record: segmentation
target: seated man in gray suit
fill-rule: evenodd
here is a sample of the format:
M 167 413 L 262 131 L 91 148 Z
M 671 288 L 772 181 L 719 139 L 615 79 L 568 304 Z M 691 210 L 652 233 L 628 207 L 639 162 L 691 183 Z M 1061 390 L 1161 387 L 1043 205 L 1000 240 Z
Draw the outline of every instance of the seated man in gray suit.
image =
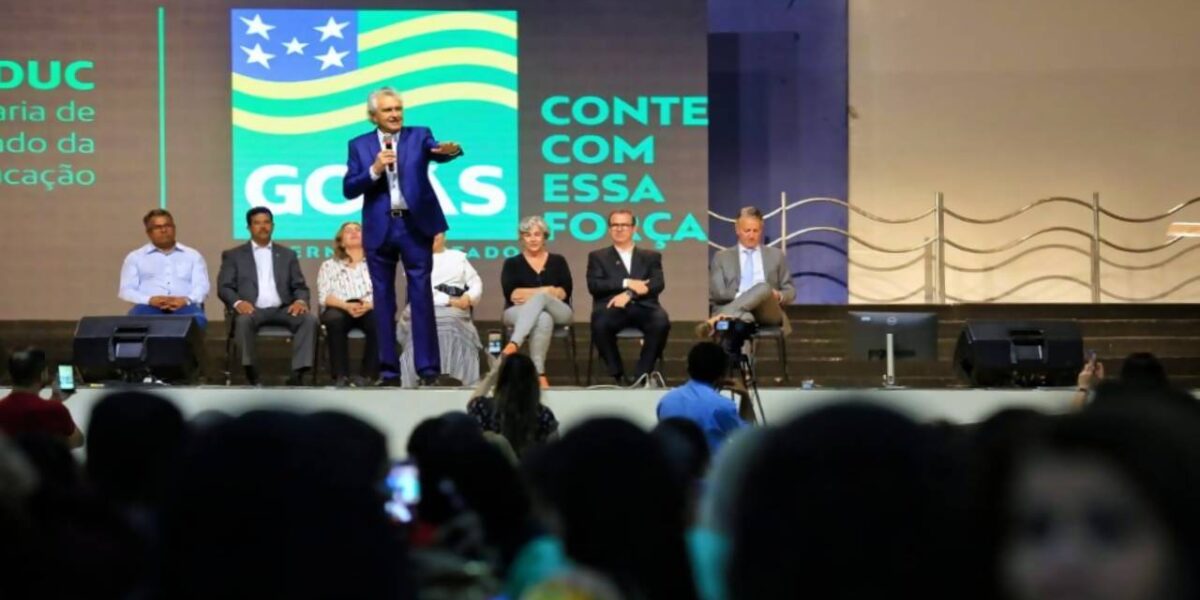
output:
M 734 226 L 739 244 L 714 254 L 710 270 L 710 319 L 697 326 L 697 335 L 702 338 L 709 338 L 717 321 L 723 319 L 737 319 L 756 322 L 760 325 L 781 325 L 785 333 L 790 333 L 790 324 L 782 307 L 795 299 L 795 290 L 785 256 L 781 250 L 761 244 L 763 221 L 762 213 L 756 207 L 743 207 Z
M 310 292 L 300 268 L 297 255 L 293 250 L 272 244 L 273 214 L 267 207 L 254 207 L 245 214 L 252 240 L 248 243 L 224 251 L 218 276 L 218 296 L 235 314 L 234 325 L 236 343 L 241 348 L 242 362 L 249 383 L 256 386 L 259 382 L 255 358 L 255 345 L 258 327 L 270 324 L 286 325 L 293 333 L 292 372 L 287 385 L 299 385 L 305 372 L 312 367 L 317 326 L 317 319 L 309 308 Z

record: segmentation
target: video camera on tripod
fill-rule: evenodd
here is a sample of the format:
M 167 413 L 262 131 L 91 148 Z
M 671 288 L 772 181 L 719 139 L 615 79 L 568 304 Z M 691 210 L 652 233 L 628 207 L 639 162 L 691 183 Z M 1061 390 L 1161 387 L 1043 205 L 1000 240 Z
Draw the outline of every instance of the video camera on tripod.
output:
M 746 344 L 759 328 L 757 322 L 725 318 L 717 321 L 714 326 L 717 342 L 729 357 L 730 385 L 726 388 L 742 397 L 742 413 L 747 414 L 753 419 L 755 405 L 757 405 L 760 422 L 765 425 L 765 417 L 759 392 L 753 362 L 744 351 Z
M 720 345 L 732 359 L 737 360 L 744 356 L 743 348 L 748 340 L 757 332 L 759 327 L 756 322 L 737 319 L 721 319 L 716 322 L 714 328 Z

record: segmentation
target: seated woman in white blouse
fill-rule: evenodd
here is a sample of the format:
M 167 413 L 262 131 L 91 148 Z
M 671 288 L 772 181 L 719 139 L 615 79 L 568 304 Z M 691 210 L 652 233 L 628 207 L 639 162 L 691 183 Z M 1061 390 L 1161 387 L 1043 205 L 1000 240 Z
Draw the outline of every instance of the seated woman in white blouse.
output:
M 355 328 L 363 331 L 366 343 L 362 363 L 362 375 L 368 383 L 378 377 L 379 365 L 375 318 L 372 312 L 373 307 L 372 286 L 364 256 L 361 226 L 355 222 L 347 222 L 340 227 L 334 241 L 335 257 L 322 263 L 318 276 L 318 298 L 322 310 L 320 319 L 325 328 L 329 351 L 331 374 L 337 386 L 349 385 L 349 354 L 348 333 Z
M 470 265 L 464 252 L 446 248 L 444 233 L 436 235 L 433 242 L 433 264 L 431 280 L 442 372 L 459 380 L 465 385 L 472 385 L 480 379 L 480 354 L 483 344 L 472 321 L 471 307 L 479 301 L 482 295 L 482 282 L 476 270 Z M 410 307 L 406 305 L 397 328 L 397 337 L 402 349 L 400 359 L 402 386 L 415 388 L 418 379 L 414 368 L 410 333 L 411 329 Z

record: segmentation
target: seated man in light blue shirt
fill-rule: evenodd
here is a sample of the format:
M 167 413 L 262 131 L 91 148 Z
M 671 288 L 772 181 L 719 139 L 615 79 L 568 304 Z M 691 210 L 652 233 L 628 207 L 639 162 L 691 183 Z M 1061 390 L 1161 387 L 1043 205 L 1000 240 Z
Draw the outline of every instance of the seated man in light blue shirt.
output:
M 134 304 L 129 315 L 192 315 L 202 329 L 207 325 L 202 304 L 210 289 L 209 276 L 204 258 L 196 250 L 175 242 L 175 226 L 172 215 L 166 209 L 153 209 L 146 214 L 143 221 L 150 242 L 128 254 L 124 261 L 120 277 L 119 298 Z
M 736 430 L 746 425 L 746 421 L 740 416 L 738 408 L 731 399 L 723 396 L 716 389 L 718 382 L 727 374 L 729 357 L 722 347 L 712 342 L 700 342 L 689 351 L 687 370 L 690 379 L 682 386 L 672 390 L 663 395 L 657 407 L 657 419 L 662 420 L 673 417 L 681 417 L 694 422 L 701 428 L 712 452 L 716 452 L 726 437 Z

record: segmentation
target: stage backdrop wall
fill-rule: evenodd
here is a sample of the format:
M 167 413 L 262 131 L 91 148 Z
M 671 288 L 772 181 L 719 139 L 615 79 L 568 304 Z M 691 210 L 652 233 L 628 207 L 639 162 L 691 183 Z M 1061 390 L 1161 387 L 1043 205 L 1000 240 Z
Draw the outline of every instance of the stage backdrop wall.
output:
M 780 206 L 780 192 L 787 192 L 790 203 L 809 197 L 847 198 L 847 0 L 806 0 L 800 3 L 771 0 L 710 0 L 709 75 L 712 119 L 709 152 L 710 210 L 722 215 L 734 215 L 741 206 L 754 205 L 768 213 Z M 847 300 L 847 239 L 835 233 L 813 231 L 788 242 L 788 262 L 797 290 L 796 304 L 844 304 Z M 788 212 L 789 232 L 808 227 L 847 229 L 847 209 L 834 204 L 814 202 Z M 709 217 L 710 233 L 713 242 L 726 247 L 737 242 L 731 224 Z M 774 241 L 781 235 L 780 218 L 766 221 L 765 234 Z
M 339 223 L 358 218 L 358 205 L 340 198 L 348 138 L 370 130 L 365 113 L 366 93 L 387 83 L 405 90 L 408 124 L 429 125 L 440 139 L 462 142 L 467 156 L 436 169 L 434 177 L 451 224 L 450 245 L 468 251 L 484 279 L 485 295 L 477 317 L 496 320 L 500 312 L 499 274 L 502 258 L 516 252 L 518 218 L 542 213 L 553 228 L 552 250 L 566 255 L 574 273 L 576 319 L 587 320 L 591 308 L 584 278 L 586 252 L 605 244 L 607 212 L 628 206 L 642 219 L 641 245 L 663 250 L 667 284 L 664 304 L 676 319 L 697 319 L 706 311 L 706 270 L 707 146 L 706 4 L 698 0 L 469 1 L 412 2 L 268 1 L 254 3 L 46 0 L 8 3 L 0 27 L 0 243 L 3 254 L 0 319 L 67 319 L 128 309 L 116 296 L 119 268 L 127 252 L 147 242 L 140 219 L 147 210 L 163 205 L 175 214 L 179 241 L 201 251 L 215 280 L 221 251 L 247 239 L 242 213 L 251 205 L 270 205 L 277 213 L 276 240 L 299 250 L 311 286 Z M 211 319 L 222 312 L 214 290 L 206 307 Z
M 1152 216 L 1200 194 L 1200 145 L 1195 142 L 1200 126 L 1200 4 L 1190 0 L 1158 0 L 1142 3 L 1113 0 L 1017 0 L 1006 2 L 963 2 L 955 0 L 863 0 L 850 3 L 850 201 L 885 218 L 907 217 L 933 208 L 935 191 L 943 191 L 948 208 L 976 218 L 1000 216 L 1044 196 L 1070 196 L 1090 202 L 1095 191 L 1106 209 L 1130 216 Z M 1161 262 L 1188 248 L 1193 249 L 1167 265 L 1139 270 L 1101 264 L 1103 288 L 1123 297 L 1151 297 L 1185 284 L 1161 301 L 1200 302 L 1195 239 L 1152 254 L 1121 254 L 1105 246 L 1102 256 L 1114 262 L 1144 266 Z M 1036 277 L 1059 274 L 1090 280 L 1089 258 L 1071 250 L 1051 249 L 1029 254 L 992 273 L 947 272 L 947 292 L 968 299 L 989 298 Z M 918 290 L 908 301 L 925 302 L 928 276 L 924 259 L 893 272 L 869 271 L 853 264 L 896 265 L 920 256 L 882 255 L 852 242 L 850 280 L 851 301 L 900 296 Z M 947 219 L 947 234 L 959 244 L 993 248 L 1044 227 L 1060 225 L 1091 231 L 1091 212 L 1078 206 L 1051 205 L 1000 225 L 980 226 Z M 1136 226 L 1103 218 L 1101 234 L 1120 246 L 1143 247 L 1163 244 L 1171 221 L 1200 221 L 1200 204 L 1165 220 Z M 851 213 L 851 231 L 881 246 L 912 246 L 934 235 L 932 219 L 906 225 L 881 225 Z M 1090 290 L 1063 280 L 1044 280 L 1020 289 L 1005 299 L 1022 302 L 1089 302 Z M 947 259 L 960 266 L 978 269 L 1011 258 L 1028 245 L 990 257 L 949 249 Z M 1035 239 L 1034 243 L 1067 244 L 1086 249 L 1089 241 L 1071 233 L 1054 233 Z M 1121 301 L 1105 294 L 1104 302 Z

